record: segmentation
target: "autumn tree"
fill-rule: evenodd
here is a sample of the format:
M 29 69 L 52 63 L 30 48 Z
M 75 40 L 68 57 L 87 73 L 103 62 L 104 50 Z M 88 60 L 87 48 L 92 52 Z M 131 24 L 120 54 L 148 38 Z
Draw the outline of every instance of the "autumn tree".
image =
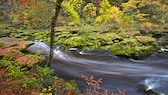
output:
M 108 1 L 109 0 L 102 0 L 100 3 L 99 15 L 97 16 L 96 21 L 102 23 L 107 23 L 113 25 L 111 26 L 115 26 L 119 24 L 120 22 L 120 18 L 121 20 L 122 13 L 118 7 L 114 6 L 111 5 Z
M 81 17 L 82 11 L 82 7 L 85 2 L 82 0 L 64 0 L 64 2 L 62 4 L 63 13 L 65 17 L 64 19 L 67 21 L 65 22 L 69 24 L 67 25 L 73 25 L 71 26 L 76 25 L 77 25 L 81 23 Z
M 166 21 L 165 14 L 167 14 L 168 12 L 167 13 L 167 8 L 168 6 L 164 4 L 162 0 L 130 0 L 127 2 L 122 4 L 123 8 L 123 11 L 124 15 L 129 16 L 131 16 L 137 23 L 141 23 L 145 25 L 145 26 L 158 25 L 162 25 L 167 22 L 164 21 Z
M 27 28 L 48 28 L 50 26 L 51 18 L 53 13 L 52 9 L 53 11 L 53 6 L 52 2 L 51 2 L 47 0 L 11 0 L 10 4 L 11 8 L 11 13 L 10 11 L 9 17 L 11 18 L 12 22 L 15 25 L 13 26 L 17 26 Z
M 84 19 L 84 23 L 90 24 L 94 23 L 94 20 L 97 15 L 96 14 L 96 8 L 93 3 L 87 3 L 87 5 L 85 5 L 82 11 L 82 16 Z

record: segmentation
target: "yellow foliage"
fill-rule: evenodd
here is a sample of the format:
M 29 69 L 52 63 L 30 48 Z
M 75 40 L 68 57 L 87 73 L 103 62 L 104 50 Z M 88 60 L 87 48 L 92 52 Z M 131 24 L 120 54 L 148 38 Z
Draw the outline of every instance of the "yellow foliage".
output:
M 11 12 L 10 16 L 9 14 L 10 18 L 12 18 L 12 22 L 19 22 L 19 20 L 20 14 L 16 14 L 12 12 Z
M 168 7 L 168 6 L 161 3 L 163 1 L 161 0 L 130 0 L 127 2 L 122 4 L 123 8 L 123 13 L 126 15 L 132 16 L 134 20 L 138 22 L 139 23 L 147 22 L 151 22 L 157 24 L 163 24 L 166 18 L 165 19 L 165 14 L 168 13 L 167 9 Z
M 142 1 L 140 0 L 129 0 L 129 2 L 125 3 L 122 4 L 123 8 L 124 6 L 123 12 L 129 11 L 130 12 L 134 11 L 133 10 L 137 8 L 136 4 Z M 130 11 L 130 10 L 131 10 L 132 11 Z
M 83 10 L 83 16 L 88 18 L 91 17 L 91 18 L 96 16 L 96 8 L 93 3 L 89 3 L 83 8 L 82 12 Z
M 128 21 L 125 21 L 124 24 L 124 28 L 127 28 L 129 25 Z
M 109 2 L 107 1 L 109 0 L 102 0 L 100 3 L 100 7 L 99 11 L 100 15 L 96 18 L 97 23 L 98 22 L 113 23 L 114 23 L 117 24 L 115 23 L 119 24 L 121 19 L 122 13 L 119 8 L 115 6 L 111 6 Z
M 65 0 L 62 4 L 65 14 L 66 13 L 69 15 L 70 19 L 69 25 L 75 25 L 80 23 L 80 17 L 77 11 L 75 10 L 77 9 L 81 6 L 82 2 L 82 0 Z
M 151 21 L 145 17 L 148 17 L 149 15 L 150 14 L 145 14 L 141 13 L 136 15 L 135 14 L 135 18 L 142 22 Z

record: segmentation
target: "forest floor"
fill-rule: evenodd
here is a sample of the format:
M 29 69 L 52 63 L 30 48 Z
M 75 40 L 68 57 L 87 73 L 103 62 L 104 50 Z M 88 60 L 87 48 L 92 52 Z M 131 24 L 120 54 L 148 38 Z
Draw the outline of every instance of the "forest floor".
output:
M 21 39 L 2 37 L 4 38 L 0 38 L 0 95 L 40 95 L 38 94 L 47 95 L 52 95 L 54 92 L 54 95 L 78 95 L 76 94 L 80 92 L 79 91 L 74 81 L 69 82 L 65 82 L 64 80 L 51 75 L 54 71 L 48 67 L 42 66 L 42 64 L 46 64 L 47 63 L 43 63 L 45 59 L 45 57 L 37 54 L 32 54 L 25 51 L 27 47 L 34 43 L 31 41 L 25 41 Z

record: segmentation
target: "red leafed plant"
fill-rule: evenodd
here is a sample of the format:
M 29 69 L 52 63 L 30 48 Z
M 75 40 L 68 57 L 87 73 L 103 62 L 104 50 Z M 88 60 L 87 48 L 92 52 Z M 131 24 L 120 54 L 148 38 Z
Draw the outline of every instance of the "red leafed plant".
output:
M 88 76 L 82 74 L 81 77 L 82 78 L 86 81 L 87 85 L 92 87 L 92 89 L 87 90 L 87 92 L 81 95 L 125 95 L 126 91 L 126 90 L 117 89 L 118 91 L 118 93 L 111 93 L 107 90 L 105 90 L 102 92 L 100 91 L 101 87 L 100 89 L 100 85 L 102 82 L 102 78 L 100 78 L 97 80 L 95 80 L 93 76 L 88 77 Z

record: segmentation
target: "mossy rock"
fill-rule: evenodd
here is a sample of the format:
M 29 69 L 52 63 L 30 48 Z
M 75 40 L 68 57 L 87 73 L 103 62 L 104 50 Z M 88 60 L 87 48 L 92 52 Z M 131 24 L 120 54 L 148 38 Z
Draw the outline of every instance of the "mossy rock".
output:
M 141 59 L 146 57 L 155 51 L 156 51 L 155 47 L 153 46 L 148 45 L 150 46 L 146 46 L 136 47 L 138 48 L 136 52 L 131 56 L 136 59 Z
M 118 34 L 114 33 L 104 33 L 102 34 L 102 38 L 104 41 L 108 41 L 106 42 L 112 41 L 116 39 L 121 39 L 121 38 Z
M 92 32 L 87 32 L 81 35 L 81 36 L 89 40 L 94 40 L 101 39 L 102 38 L 100 33 Z
M 90 25 L 84 25 L 86 26 L 82 26 L 78 27 L 79 33 L 83 33 L 92 32 L 96 32 L 101 31 L 102 27 L 101 29 L 101 26 L 95 25 L 94 26 Z
M 154 90 L 151 89 L 145 92 L 147 95 L 162 95 L 162 94 L 158 92 Z M 168 94 L 163 94 L 164 95 L 168 95 Z
M 87 40 L 86 46 L 90 48 L 92 50 L 97 49 L 101 46 L 101 42 L 98 40 Z
M 125 56 L 129 57 L 130 56 L 135 52 L 134 48 L 137 46 L 139 46 L 139 43 L 135 40 L 137 39 L 133 39 L 129 38 L 131 39 L 124 39 L 123 41 L 116 43 L 114 43 L 111 45 L 102 46 L 101 48 L 106 50 L 110 50 L 114 55 Z
M 18 30 L 14 32 L 11 32 L 9 36 L 12 37 L 17 38 L 21 38 L 25 40 L 29 39 L 40 40 L 46 38 L 44 37 L 49 37 L 49 31 L 45 30 L 41 30 L 33 29 L 31 30 Z
M 97 30 L 92 27 L 96 27 L 94 26 L 87 26 L 90 28 L 84 27 L 77 27 L 75 30 L 70 27 L 68 31 L 68 29 L 59 29 L 59 31 L 56 30 L 55 33 L 55 39 L 54 45 L 62 45 L 61 49 L 63 50 L 67 50 L 70 48 L 78 48 L 84 50 L 85 50 L 86 47 L 88 47 L 93 50 L 96 49 L 100 48 L 106 50 L 110 50 L 114 55 L 127 56 L 131 57 L 131 56 L 135 57 L 139 57 L 142 55 L 147 55 L 147 53 L 148 53 L 154 50 L 154 47 L 150 47 L 150 48 L 148 46 L 155 46 L 155 44 L 156 40 L 154 38 L 146 36 L 139 36 L 134 35 L 124 36 L 124 34 L 118 34 L 113 32 L 109 32 L 109 31 L 104 32 L 96 31 L 101 27 L 97 27 Z M 9 35 L 12 37 L 27 39 L 40 40 L 42 39 L 45 42 L 49 43 L 50 41 L 50 35 L 48 30 L 39 30 L 34 29 L 30 30 L 20 30 L 14 31 Z M 151 51 L 149 50 L 150 49 L 151 49 Z
M 13 26 L 11 24 L 7 23 L 0 23 L 0 28 L 3 29 Z
M 136 39 L 130 38 L 129 39 L 125 39 L 122 41 L 118 43 L 114 43 L 114 44 L 101 47 L 101 48 L 109 50 L 113 53 L 112 54 L 119 56 L 127 57 L 131 57 L 136 59 L 140 59 L 144 57 L 149 55 L 150 54 L 154 51 L 155 51 L 155 48 L 152 46 L 151 45 L 147 46 L 141 45 Z
M 0 47 L 3 47 L 5 44 L 3 41 L 0 41 Z
M 63 44 L 62 48 L 66 50 L 68 50 L 70 48 L 75 48 L 73 47 L 78 48 L 82 48 L 86 46 L 86 39 L 82 38 L 84 37 L 79 36 L 77 37 L 71 37 L 67 39 L 63 42 Z
M 140 35 L 140 31 L 121 31 L 119 34 L 124 37 L 128 37 L 133 36 Z
M 2 29 L 1 27 L 0 33 L 0 37 L 8 37 L 10 35 L 11 31 L 7 29 Z
M 158 42 L 159 46 L 162 46 L 162 48 L 168 48 L 168 34 L 164 35 L 164 36 L 159 38 L 157 42 Z
M 150 45 L 156 42 L 156 39 L 152 37 L 146 36 L 136 36 L 135 39 L 136 37 L 137 41 L 145 45 Z
M 63 44 L 64 41 L 72 37 L 77 37 L 79 35 L 77 34 L 61 34 L 63 35 L 59 35 L 55 36 L 54 40 L 56 41 L 54 42 L 56 45 L 61 44 Z

